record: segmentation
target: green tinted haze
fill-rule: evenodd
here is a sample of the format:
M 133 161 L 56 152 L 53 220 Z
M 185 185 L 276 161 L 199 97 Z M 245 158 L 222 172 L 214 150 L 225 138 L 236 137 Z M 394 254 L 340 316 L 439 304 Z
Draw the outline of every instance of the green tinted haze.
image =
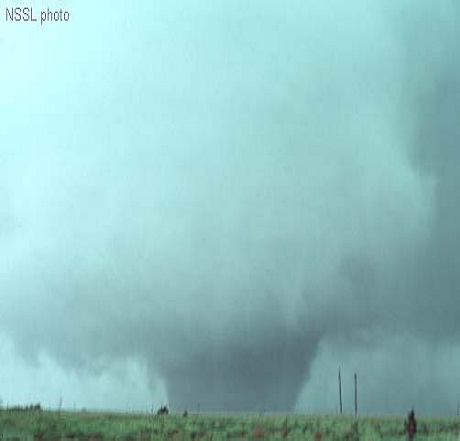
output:
M 455 1 L 291 1 L 231 1 L 107 2 L 34 0 L 33 10 L 60 8 L 70 11 L 69 22 L 7 22 L 3 4 L 0 19 L 0 350 L 0 396 L 5 404 L 37 401 L 55 407 L 62 395 L 64 406 L 147 409 L 167 402 L 175 410 L 292 410 L 337 412 L 337 366 L 342 366 L 345 411 L 352 412 L 352 372 L 358 371 L 361 412 L 404 413 L 412 406 L 422 413 L 454 413 L 460 397 L 459 295 L 460 289 L 460 202 L 458 197 L 460 88 L 458 45 L 460 38 L 460 8 Z

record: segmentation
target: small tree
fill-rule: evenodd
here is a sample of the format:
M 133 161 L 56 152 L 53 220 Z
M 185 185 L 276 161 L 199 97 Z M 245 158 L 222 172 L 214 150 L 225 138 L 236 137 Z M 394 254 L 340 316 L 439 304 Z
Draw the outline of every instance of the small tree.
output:
M 405 423 L 405 429 L 407 433 L 408 437 L 408 440 L 412 441 L 414 439 L 417 429 L 417 422 L 416 422 L 414 410 L 411 410 L 408 415 L 407 421 Z

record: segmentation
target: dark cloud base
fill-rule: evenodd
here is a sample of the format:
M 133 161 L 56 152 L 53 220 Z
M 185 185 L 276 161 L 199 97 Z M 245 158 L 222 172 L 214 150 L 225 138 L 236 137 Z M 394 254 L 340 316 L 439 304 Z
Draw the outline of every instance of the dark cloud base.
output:
M 200 409 L 204 411 L 290 411 L 295 404 L 303 384 L 308 377 L 309 367 L 316 354 L 317 338 L 301 334 L 281 333 L 272 339 L 262 342 L 256 347 L 245 346 L 243 337 L 240 343 L 229 344 L 185 358 L 161 370 L 164 376 L 171 406 L 175 409 Z

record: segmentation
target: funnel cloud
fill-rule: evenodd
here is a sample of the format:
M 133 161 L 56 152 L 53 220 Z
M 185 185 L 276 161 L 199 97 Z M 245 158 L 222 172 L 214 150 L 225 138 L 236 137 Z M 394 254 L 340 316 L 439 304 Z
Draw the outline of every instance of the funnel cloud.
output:
M 0 394 L 4 402 L 45 400 L 51 407 L 58 401 L 41 379 L 31 396 L 18 386 L 34 378 L 58 378 L 65 401 L 105 408 L 168 403 L 173 410 L 337 412 L 336 374 L 341 365 L 345 410 L 351 412 L 352 373 L 358 371 L 361 412 L 403 412 L 448 413 L 456 410 L 455 370 L 459 361 L 460 205 L 458 196 L 460 87 L 458 44 L 460 40 L 460 7 L 454 2 L 403 1 L 299 2 L 256 1 L 249 4 L 219 0 L 215 2 L 139 3 L 135 9 L 118 2 L 67 4 L 71 20 L 39 28 L 6 22 L 0 29 L 0 55 L 6 66 L 0 74 L 3 87 L 0 114 L 0 315 L 1 352 L 10 361 L 1 368 L 11 382 Z M 24 367 L 13 372 L 14 362 Z

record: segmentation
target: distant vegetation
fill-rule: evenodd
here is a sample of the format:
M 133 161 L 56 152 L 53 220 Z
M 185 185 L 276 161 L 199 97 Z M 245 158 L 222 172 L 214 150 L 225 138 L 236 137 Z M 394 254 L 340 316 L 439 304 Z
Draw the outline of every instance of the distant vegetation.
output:
M 42 410 L 40 402 L 36 404 L 32 404 L 24 406 L 16 405 L 11 407 L 7 407 L 5 410 L 14 412 L 33 411 L 40 411 Z
M 405 416 L 395 417 L 360 416 L 356 417 L 348 415 L 311 416 L 298 414 L 278 415 L 263 414 L 221 415 L 197 415 L 190 412 L 185 419 L 183 414 L 126 414 L 86 412 L 67 412 L 36 411 L 33 406 L 0 410 L 0 440 L 5 441 L 97 441 L 110 440 L 117 441 L 190 440 L 194 441 L 263 440 L 311 440 L 315 441 L 338 440 L 407 440 L 407 422 Z M 419 417 L 415 440 L 455 440 L 460 428 L 457 418 L 429 418 Z
M 161 407 L 160 407 L 157 412 L 157 415 L 168 415 L 169 413 L 169 409 L 166 405 Z

